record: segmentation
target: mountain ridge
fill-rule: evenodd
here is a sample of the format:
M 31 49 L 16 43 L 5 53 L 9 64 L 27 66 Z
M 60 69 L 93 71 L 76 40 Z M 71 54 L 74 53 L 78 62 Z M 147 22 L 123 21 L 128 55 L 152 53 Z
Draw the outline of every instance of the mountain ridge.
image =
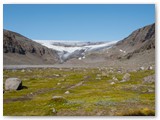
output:
M 58 57 L 57 52 L 46 47 L 36 42 L 35 42 L 28 38 L 18 33 L 6 30 L 3 30 L 3 42 L 4 64 L 17 64 L 16 60 L 16 59 L 18 60 L 19 59 L 19 63 L 18 64 L 39 64 L 46 63 L 44 64 L 52 63 L 52 64 L 57 62 L 59 58 Z M 24 59 L 25 57 L 25 63 L 24 61 L 23 57 Z M 21 59 L 22 57 L 22 60 L 20 60 Z M 33 60 L 30 60 L 31 59 Z M 16 62 L 13 62 L 14 61 Z
M 141 28 L 140 28 L 134 31 L 127 37 L 120 41 L 116 42 L 112 44 L 98 43 L 79 43 L 74 45 L 72 42 L 71 46 L 68 42 L 65 46 L 65 43 L 46 43 L 34 41 L 23 36 L 21 34 L 10 31 L 4 30 L 4 40 L 3 44 L 4 60 L 4 64 L 53 64 L 51 65 L 62 63 L 60 64 L 73 66 L 80 65 L 89 66 L 89 65 L 93 66 L 98 65 L 105 66 L 110 65 L 112 66 L 121 65 L 122 62 L 132 59 L 132 63 L 134 59 L 135 64 L 139 65 L 137 64 L 145 63 L 145 58 L 148 57 L 148 62 L 152 64 L 154 64 L 155 58 L 155 23 L 152 24 Z M 70 51 L 69 48 L 73 48 L 71 47 L 75 48 Z M 127 61 L 127 64 L 130 64 L 130 61 Z M 61 47 L 65 47 L 62 50 Z M 141 57 L 144 56 L 144 58 Z M 22 58 L 24 57 L 25 59 Z

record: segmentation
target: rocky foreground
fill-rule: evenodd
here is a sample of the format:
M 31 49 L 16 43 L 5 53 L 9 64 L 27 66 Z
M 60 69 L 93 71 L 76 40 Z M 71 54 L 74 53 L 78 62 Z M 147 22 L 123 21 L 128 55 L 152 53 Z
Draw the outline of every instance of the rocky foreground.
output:
M 62 116 L 87 115 L 105 116 L 103 115 L 112 116 L 147 116 L 151 116 L 155 115 L 155 72 L 152 67 L 145 69 L 142 66 L 139 70 L 133 71 L 125 71 L 124 69 L 106 68 L 46 68 L 24 69 L 4 70 L 4 81 L 3 108 L 5 116 L 16 116 L 14 115 L 23 116 L 30 116 L 34 115 L 41 116 Z M 16 82 L 17 87 L 9 86 L 8 79 L 12 82 Z

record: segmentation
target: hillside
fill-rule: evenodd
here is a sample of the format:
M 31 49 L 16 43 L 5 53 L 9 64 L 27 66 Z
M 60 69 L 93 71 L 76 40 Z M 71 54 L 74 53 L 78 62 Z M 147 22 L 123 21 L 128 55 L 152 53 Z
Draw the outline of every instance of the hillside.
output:
M 33 41 L 17 33 L 12 32 L 4 30 L 4 65 L 15 64 L 15 65 L 20 64 L 28 64 L 32 65 L 41 64 L 41 65 L 50 64 L 57 67 L 104 67 L 108 66 L 115 67 L 123 67 L 128 69 L 130 68 L 135 69 L 141 66 L 145 66 L 147 67 L 151 65 L 154 66 L 155 64 L 155 24 L 152 24 L 133 31 L 129 36 L 118 42 L 114 41 L 110 42 L 92 43 L 85 42 L 78 42 L 52 41 Z
M 155 24 L 151 24 L 153 25 L 149 25 L 136 30 L 129 35 L 129 36 L 118 42 L 109 50 L 107 50 L 103 53 L 106 54 L 107 58 L 119 59 L 120 58 L 130 58 L 134 55 L 132 54 L 138 53 L 142 54 L 143 51 L 144 53 L 144 54 L 150 50 L 151 51 L 155 51 Z
M 129 58 L 133 55 L 133 54 L 147 51 L 148 50 L 155 49 L 155 24 L 151 24 L 153 25 L 149 25 L 139 29 L 135 31 L 130 35 L 126 38 L 116 44 L 116 46 L 117 48 L 123 50 L 121 51 L 126 51 L 125 57 L 126 55 L 128 59 Z
M 57 52 L 46 47 L 23 36 L 17 33 L 11 31 L 5 30 L 4 29 L 3 38 L 3 57 L 4 65 L 21 64 L 53 64 L 57 62 L 58 61 L 58 57 Z

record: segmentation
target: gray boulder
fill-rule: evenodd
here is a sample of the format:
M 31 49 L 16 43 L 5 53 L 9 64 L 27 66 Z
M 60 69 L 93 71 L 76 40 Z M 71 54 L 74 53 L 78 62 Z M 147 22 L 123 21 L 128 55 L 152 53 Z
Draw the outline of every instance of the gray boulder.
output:
M 142 65 L 139 69 L 140 70 L 144 70 L 145 69 Z
M 66 91 L 65 94 L 70 94 L 70 92 L 68 91 Z
M 123 78 L 121 82 L 125 82 L 130 80 L 130 75 L 131 74 L 127 73 L 123 76 Z
M 151 84 L 155 82 L 155 75 L 151 75 L 143 78 L 143 83 Z
M 5 85 L 5 90 L 18 90 L 22 89 L 22 81 L 18 78 L 8 78 L 7 80 L 6 78 Z

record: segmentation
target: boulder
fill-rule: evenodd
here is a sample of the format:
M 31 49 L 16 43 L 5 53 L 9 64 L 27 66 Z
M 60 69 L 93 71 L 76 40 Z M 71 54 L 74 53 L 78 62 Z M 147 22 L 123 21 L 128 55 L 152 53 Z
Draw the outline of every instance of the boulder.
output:
M 24 68 L 23 70 L 22 68 L 21 72 L 25 72 Z
M 140 70 L 144 70 L 145 69 L 142 65 L 139 69 Z
M 129 80 L 130 78 L 130 74 L 128 73 L 126 73 L 123 77 L 124 80 Z
M 5 90 L 18 90 L 22 89 L 22 81 L 18 78 L 8 78 L 7 80 L 6 78 L 5 85 Z
M 54 108 L 52 108 L 52 111 L 54 114 L 57 113 L 56 109 Z
M 148 70 L 152 70 L 153 68 L 154 67 L 150 66 L 149 65 Z
M 70 92 L 68 91 L 66 91 L 65 94 L 70 94 Z
M 113 85 L 116 83 L 114 82 L 109 83 L 112 85 Z
M 57 83 L 57 85 L 61 85 L 61 83 Z
M 143 83 L 151 84 L 155 82 L 155 75 L 151 75 L 143 78 Z
M 100 76 L 104 77 L 108 77 L 109 75 L 107 72 L 103 71 L 102 70 L 102 75 Z
M 114 76 L 113 75 L 112 80 L 117 81 L 119 80 Z
M 126 73 L 123 77 L 122 81 L 119 82 L 125 82 L 130 80 L 130 74 L 128 73 Z

